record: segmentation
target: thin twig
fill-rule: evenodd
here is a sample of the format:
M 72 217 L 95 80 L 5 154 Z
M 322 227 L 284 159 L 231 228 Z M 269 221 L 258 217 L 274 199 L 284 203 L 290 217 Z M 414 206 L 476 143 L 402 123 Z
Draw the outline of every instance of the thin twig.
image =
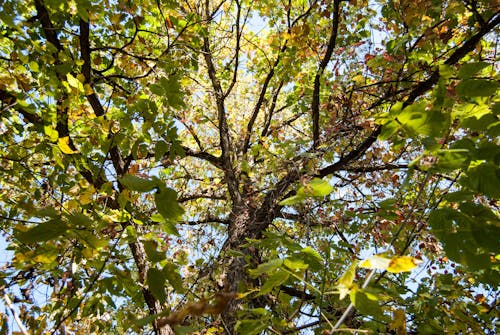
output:
M 20 330 L 23 335 L 29 335 L 28 331 L 27 330 L 23 324 L 16 311 L 12 302 L 9 297 L 5 292 L 3 295 L 3 298 L 6 304 L 13 316 L 15 321 L 18 326 Z

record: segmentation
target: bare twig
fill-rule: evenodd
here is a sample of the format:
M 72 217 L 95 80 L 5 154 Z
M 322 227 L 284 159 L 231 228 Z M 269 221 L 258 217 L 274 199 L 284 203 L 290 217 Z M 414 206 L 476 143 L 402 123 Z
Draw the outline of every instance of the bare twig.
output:
M 9 297 L 5 292 L 3 295 L 4 302 L 5 300 L 6 305 L 9 309 L 13 316 L 16 323 L 20 330 L 23 335 L 29 335 L 29 334 L 26 328 L 23 324 L 16 311 Z

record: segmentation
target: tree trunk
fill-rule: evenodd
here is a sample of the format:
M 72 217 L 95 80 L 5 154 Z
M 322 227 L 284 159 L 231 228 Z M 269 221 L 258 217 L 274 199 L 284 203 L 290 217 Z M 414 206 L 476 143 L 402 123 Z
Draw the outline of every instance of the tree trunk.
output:
M 258 251 L 254 249 L 242 248 L 242 245 L 246 243 L 248 238 L 259 238 L 264 230 L 268 225 L 258 221 L 257 222 L 258 212 L 255 207 L 245 206 L 236 207 L 236 213 L 233 212 L 228 230 L 228 238 L 222 249 L 222 253 L 229 251 L 235 251 L 244 255 L 241 256 L 229 256 L 225 258 L 224 263 L 227 264 L 224 273 L 224 291 L 229 292 L 241 292 L 258 286 L 253 278 L 249 278 L 248 269 L 256 267 L 260 262 Z M 259 307 L 263 307 L 263 301 L 260 299 L 251 301 L 233 300 L 229 303 L 222 315 L 226 331 L 230 334 L 235 334 L 234 328 L 238 319 L 237 312 L 243 310 L 243 304 L 248 303 L 252 308 Z M 249 256 L 251 264 L 248 264 L 245 260 L 245 256 Z
M 146 254 L 143 245 L 138 241 L 129 243 L 130 248 L 135 262 L 137 266 L 139 275 L 139 282 L 143 287 L 142 291 L 145 301 L 148 306 L 150 315 L 157 315 L 163 312 L 163 307 L 160 301 L 154 297 L 152 293 L 149 289 L 146 284 L 146 279 L 147 273 L 150 267 L 146 258 Z M 156 335 L 173 335 L 175 334 L 172 328 L 168 325 L 159 325 L 159 317 L 153 323 L 154 331 Z

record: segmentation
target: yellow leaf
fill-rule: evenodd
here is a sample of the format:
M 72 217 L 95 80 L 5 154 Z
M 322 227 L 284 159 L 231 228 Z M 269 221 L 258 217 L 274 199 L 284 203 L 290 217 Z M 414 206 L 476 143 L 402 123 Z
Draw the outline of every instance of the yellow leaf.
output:
M 67 201 L 64 206 L 66 210 L 67 210 L 70 212 L 76 211 L 80 209 L 80 205 L 75 199 L 71 199 Z
M 423 261 L 410 256 L 398 256 L 390 258 L 385 257 L 381 255 L 374 255 L 361 262 L 360 267 L 372 269 L 385 270 L 389 272 L 394 273 L 406 272 L 410 271 Z
M 92 198 L 93 194 L 94 193 L 92 188 L 89 188 L 79 195 L 78 200 L 79 201 L 81 205 L 86 205 L 92 202 Z
M 78 153 L 78 150 L 73 150 L 70 145 L 69 138 L 67 135 L 66 137 L 62 137 L 58 139 L 58 146 L 61 151 L 65 154 L 73 154 Z
M 93 88 L 89 85 L 91 84 L 85 84 L 84 87 L 84 92 L 86 96 L 91 95 L 94 93 Z
M 351 79 L 357 84 L 360 85 L 365 83 L 365 77 L 362 75 L 360 74 L 355 76 Z
M 426 15 L 423 15 L 421 19 L 422 19 L 423 22 L 432 22 L 433 20 L 432 18 Z
M 378 255 L 373 255 L 362 262 L 360 263 L 360 267 L 364 268 L 384 270 L 388 268 L 391 262 L 391 259 Z
M 36 263 L 37 262 L 44 264 L 49 264 L 53 262 L 57 259 L 58 255 L 55 252 L 49 251 L 48 252 L 42 253 L 33 257 L 33 259 Z
M 205 334 L 208 335 L 212 335 L 223 334 L 224 330 L 222 327 L 211 327 L 207 329 Z
M 67 81 L 70 86 L 75 88 L 79 88 L 80 83 L 81 84 L 79 80 L 72 75 L 72 74 L 69 73 L 65 76 L 67 77 Z
M 81 73 L 79 73 L 76 78 L 82 83 L 85 82 L 85 76 Z
M 422 263 L 422 261 L 413 257 L 409 256 L 398 256 L 400 257 L 395 257 L 391 259 L 389 266 L 387 267 L 387 271 L 393 273 L 408 272 L 415 268 L 418 264 Z

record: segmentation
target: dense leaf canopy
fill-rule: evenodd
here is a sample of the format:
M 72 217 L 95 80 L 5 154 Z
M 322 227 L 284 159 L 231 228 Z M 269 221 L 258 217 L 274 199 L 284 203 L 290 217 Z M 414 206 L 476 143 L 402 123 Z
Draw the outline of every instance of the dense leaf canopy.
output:
M 13 255 L 0 265 L 0 290 L 9 312 L 1 313 L 1 332 L 19 331 L 25 334 L 217 334 L 452 333 L 497 334 L 499 269 L 500 113 L 498 46 L 500 7 L 496 1 L 380 0 L 262 0 L 104 1 L 5 0 L 0 3 L 0 223 L 4 244 Z

